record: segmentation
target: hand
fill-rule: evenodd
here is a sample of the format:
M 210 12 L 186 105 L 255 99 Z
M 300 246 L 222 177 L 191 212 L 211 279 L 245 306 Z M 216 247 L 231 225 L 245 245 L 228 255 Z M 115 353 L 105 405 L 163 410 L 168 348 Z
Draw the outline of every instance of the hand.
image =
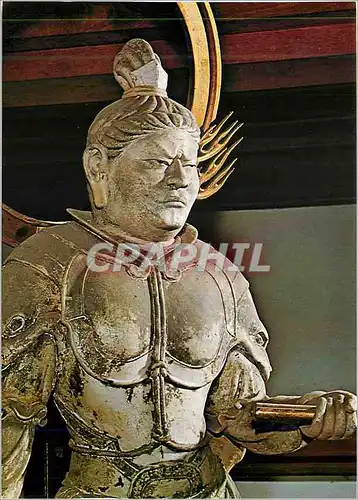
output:
M 263 441 L 273 434 L 273 432 L 268 432 L 257 434 L 253 427 L 254 414 L 255 410 L 255 402 L 241 401 L 243 402 L 238 403 L 231 409 L 213 419 L 207 420 L 208 428 L 212 433 L 223 434 L 232 441 L 238 443 L 255 443 Z
M 327 440 L 333 440 L 346 439 L 352 436 L 356 430 L 357 424 L 357 398 L 354 394 L 344 391 L 334 391 L 325 393 L 312 393 L 302 396 L 297 402 L 297 404 L 311 404 L 316 406 L 316 414 L 311 424 L 299 428 L 305 437 L 306 436 L 312 439 Z

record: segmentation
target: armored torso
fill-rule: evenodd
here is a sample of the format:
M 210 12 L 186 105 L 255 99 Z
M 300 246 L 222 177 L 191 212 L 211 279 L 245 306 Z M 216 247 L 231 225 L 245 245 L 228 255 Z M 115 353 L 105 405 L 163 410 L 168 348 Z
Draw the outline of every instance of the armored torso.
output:
M 204 408 L 210 384 L 219 373 L 229 350 L 235 341 L 234 328 L 235 299 L 228 277 L 224 273 L 207 270 L 198 271 L 195 266 L 182 270 L 177 280 L 170 280 L 155 267 L 141 277 L 131 275 L 124 266 L 120 272 L 92 272 L 86 265 L 86 259 L 79 254 L 68 271 L 63 319 L 68 331 L 64 348 L 67 352 L 61 379 L 56 389 L 55 396 L 61 408 L 76 408 L 77 417 L 95 430 L 113 438 L 111 444 L 116 450 L 136 454 L 162 443 L 177 450 L 189 450 L 195 448 L 205 435 Z M 181 419 L 176 418 L 180 411 Z
M 97 451 L 107 449 L 118 453 L 137 455 L 163 444 L 175 450 L 186 451 L 195 449 L 205 437 L 204 409 L 210 385 L 222 368 L 229 351 L 236 342 L 235 331 L 236 297 L 231 275 L 209 263 L 203 268 L 199 267 L 197 257 L 179 268 L 173 277 L 154 265 L 144 269 L 130 265 L 122 265 L 119 271 L 113 264 L 104 273 L 88 266 L 86 254 L 80 251 L 73 253 L 66 266 L 62 284 L 62 323 L 67 329 L 61 348 L 63 362 L 62 373 L 55 390 L 55 399 L 72 432 L 72 447 L 79 449 L 94 445 L 88 437 L 89 430 L 100 437 L 101 444 Z M 169 259 L 173 249 L 169 249 L 164 258 Z M 199 247 L 203 244 L 191 239 Z
M 171 492 L 173 476 L 184 477 L 189 486 L 177 487 L 183 496 L 204 495 L 214 491 L 213 480 L 223 483 L 224 471 L 208 451 L 204 410 L 212 383 L 222 370 L 229 352 L 236 345 L 237 301 L 247 287 L 246 281 L 238 271 L 229 273 L 216 267 L 213 261 L 201 267 L 197 257 L 179 267 L 176 273 L 169 273 L 154 264 L 144 270 L 134 264 L 121 266 L 120 271 L 110 266 L 104 273 L 93 270 L 88 264 L 87 256 L 90 248 L 102 239 L 90 229 L 73 222 L 44 231 L 26 241 L 9 259 L 8 264 L 17 262 L 35 268 L 55 283 L 60 293 L 58 319 L 53 321 L 53 332 L 57 349 L 57 375 L 53 393 L 57 405 L 67 424 L 71 437 L 70 446 L 75 451 L 66 485 L 76 474 L 76 462 L 87 461 L 78 468 L 89 467 L 88 460 L 110 460 L 121 474 L 121 482 L 114 496 L 140 496 L 160 496 L 166 471 L 161 469 L 159 490 L 150 494 L 154 478 L 134 481 L 133 477 L 139 474 L 146 477 L 141 468 L 163 461 L 179 468 L 177 472 L 170 470 L 171 484 L 167 494 Z M 196 240 L 194 230 L 189 228 L 181 238 L 200 249 L 203 243 Z M 169 259 L 176 244 L 166 251 L 164 258 Z M 180 467 L 174 463 L 184 460 Z M 65 487 L 63 495 L 70 495 Z M 202 470 L 207 470 L 204 481 Z M 98 493 L 91 488 L 92 496 Z

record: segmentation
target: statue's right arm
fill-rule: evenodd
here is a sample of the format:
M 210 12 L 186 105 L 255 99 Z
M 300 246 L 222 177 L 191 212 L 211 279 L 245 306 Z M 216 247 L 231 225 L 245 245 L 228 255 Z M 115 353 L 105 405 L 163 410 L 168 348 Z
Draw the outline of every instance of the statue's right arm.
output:
M 59 305 L 60 295 L 57 287 L 50 277 L 31 265 L 10 259 L 4 266 L 2 274 L 3 287 L 2 314 L 2 498 L 18 498 L 21 493 L 26 468 L 30 457 L 33 439 L 36 425 L 43 423 L 46 415 L 46 405 L 55 383 L 57 353 L 54 334 L 60 311 Z

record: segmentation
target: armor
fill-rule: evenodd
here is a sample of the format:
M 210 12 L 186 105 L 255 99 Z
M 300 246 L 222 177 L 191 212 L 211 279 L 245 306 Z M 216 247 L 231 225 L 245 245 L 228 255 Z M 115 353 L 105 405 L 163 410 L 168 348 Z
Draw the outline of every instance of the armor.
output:
M 266 351 L 268 335 L 257 314 L 247 282 L 238 269 L 215 250 L 197 238 L 197 231 L 185 222 L 205 179 L 211 181 L 209 192 L 216 191 L 231 172 L 230 165 L 220 172 L 233 147 L 226 146 L 237 128 L 235 124 L 215 138 L 226 120 L 209 131 L 202 144 L 213 141 L 212 150 L 204 150 L 204 157 L 212 162 L 205 173 L 198 167 L 199 129 L 191 112 L 167 97 L 160 61 L 148 43 L 140 39 L 127 42 L 115 62 L 114 71 L 124 90 L 123 98 L 102 110 L 91 125 L 83 158 L 93 212 L 70 211 L 73 221 L 44 229 L 29 238 L 7 258 L 3 272 L 3 381 L 3 495 L 8 498 L 19 498 L 36 426 L 46 423 L 46 404 L 51 394 L 69 429 L 72 454 L 69 470 L 57 498 L 184 498 L 237 497 L 237 493 L 228 470 L 244 456 L 245 450 L 273 454 L 293 451 L 308 442 L 300 428 L 278 432 L 256 433 L 252 426 L 253 416 L 245 402 L 267 400 L 265 385 L 271 370 Z M 328 393 L 305 435 L 347 437 L 355 431 L 354 395 L 337 393 L 337 405 Z M 323 427 L 324 404 L 327 408 L 328 430 Z M 316 395 L 304 395 L 304 402 L 314 399 Z M 278 400 L 300 401 L 295 396 Z
M 199 270 L 198 257 L 179 266 L 176 275 L 161 271 L 157 265 L 146 268 L 124 262 L 120 270 L 92 271 L 87 262 L 88 250 L 104 239 L 90 223 L 90 214 L 72 211 L 76 221 L 44 230 L 30 238 L 10 255 L 4 266 L 4 272 L 14 289 L 6 290 L 4 309 L 6 320 L 3 354 L 5 373 L 4 400 L 9 412 L 30 427 L 44 419 L 46 401 L 51 391 L 70 432 L 73 453 L 70 471 L 58 496 L 89 496 L 144 497 L 170 496 L 173 489 L 183 497 L 205 497 L 217 494 L 227 479 L 223 467 L 208 445 L 210 440 L 204 416 L 209 400 L 212 411 L 222 412 L 233 405 L 241 388 L 236 386 L 231 393 L 223 396 L 217 382 L 225 371 L 229 353 L 239 353 L 260 375 L 262 386 L 258 391 L 254 383 L 246 397 L 261 394 L 270 369 L 265 349 L 267 334 L 252 305 L 248 314 L 247 306 L 248 283 L 238 269 L 221 269 L 212 262 Z M 169 262 L 175 248 L 184 242 L 200 248 L 205 244 L 197 239 L 195 229 L 188 225 L 165 251 L 164 260 Z M 113 479 L 104 486 L 99 474 L 84 475 L 76 494 L 70 489 L 84 462 L 99 470 L 112 471 Z M 22 373 L 36 358 L 37 366 L 31 373 L 26 392 L 19 385 L 14 367 Z M 19 294 L 25 278 L 31 297 Z M 111 256 L 102 254 L 104 260 L 111 261 Z M 239 307 L 244 297 L 245 308 Z

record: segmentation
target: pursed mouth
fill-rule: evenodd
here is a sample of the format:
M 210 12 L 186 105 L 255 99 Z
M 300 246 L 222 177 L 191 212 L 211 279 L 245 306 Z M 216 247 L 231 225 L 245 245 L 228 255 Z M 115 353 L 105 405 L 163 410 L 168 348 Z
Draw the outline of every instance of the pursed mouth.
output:
M 165 200 L 162 202 L 161 203 L 168 206 L 177 207 L 186 207 L 187 204 L 186 203 L 184 200 L 176 198 L 171 198 L 173 199 L 169 199 Z

